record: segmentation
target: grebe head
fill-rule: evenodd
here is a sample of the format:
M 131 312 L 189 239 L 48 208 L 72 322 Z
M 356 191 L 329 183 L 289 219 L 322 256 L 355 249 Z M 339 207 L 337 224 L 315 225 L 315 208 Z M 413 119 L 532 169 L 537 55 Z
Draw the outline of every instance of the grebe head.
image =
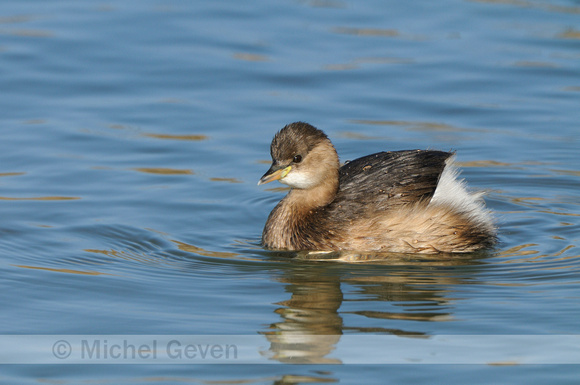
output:
M 333 180 L 338 181 L 339 160 L 336 151 L 327 136 L 320 130 L 306 123 L 296 122 L 286 126 L 275 135 L 272 141 L 270 151 L 272 159 L 272 164 L 270 168 L 259 181 L 258 185 L 277 180 L 295 189 L 310 189 Z

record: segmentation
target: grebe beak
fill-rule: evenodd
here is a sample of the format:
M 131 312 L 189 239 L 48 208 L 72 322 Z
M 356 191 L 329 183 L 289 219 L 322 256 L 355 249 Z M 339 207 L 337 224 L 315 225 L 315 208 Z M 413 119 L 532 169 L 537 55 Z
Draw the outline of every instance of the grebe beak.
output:
M 282 179 L 283 178 L 290 172 L 292 166 L 288 166 L 284 168 L 277 166 L 272 165 L 269 170 L 265 173 L 259 181 L 258 184 L 259 185 L 265 184 L 273 181 Z

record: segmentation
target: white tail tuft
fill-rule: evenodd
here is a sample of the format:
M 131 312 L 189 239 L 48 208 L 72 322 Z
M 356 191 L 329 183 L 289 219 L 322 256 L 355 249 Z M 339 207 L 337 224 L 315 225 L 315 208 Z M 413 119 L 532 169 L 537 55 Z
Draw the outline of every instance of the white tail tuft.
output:
M 459 171 L 454 163 L 455 155 L 446 161 L 446 166 L 442 174 L 432 199 L 429 205 L 440 205 L 452 208 L 457 212 L 466 215 L 480 226 L 485 227 L 492 231 L 494 228 L 491 212 L 486 208 L 482 197 L 484 193 L 471 193 L 467 191 L 464 180 L 458 179 Z

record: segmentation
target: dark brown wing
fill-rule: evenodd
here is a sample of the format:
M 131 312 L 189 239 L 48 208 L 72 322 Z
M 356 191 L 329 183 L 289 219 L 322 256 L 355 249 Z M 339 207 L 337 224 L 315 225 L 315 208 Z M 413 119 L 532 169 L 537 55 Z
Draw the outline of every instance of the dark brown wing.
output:
M 422 200 L 427 202 L 432 198 L 441 174 L 445 166 L 445 161 L 454 154 L 448 152 L 425 150 L 408 150 L 404 151 L 383 152 L 370 155 L 349 162 L 339 169 L 340 186 L 339 191 L 335 199 L 327 209 L 335 214 L 353 218 L 368 210 L 374 211 L 389 210 L 411 203 L 417 202 Z

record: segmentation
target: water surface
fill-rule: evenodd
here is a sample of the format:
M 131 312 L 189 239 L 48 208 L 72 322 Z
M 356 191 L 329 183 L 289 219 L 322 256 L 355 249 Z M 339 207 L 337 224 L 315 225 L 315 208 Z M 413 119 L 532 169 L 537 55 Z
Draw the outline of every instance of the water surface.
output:
M 142 382 L 283 383 L 429 383 L 442 376 L 450 383 L 576 383 L 578 365 L 527 365 L 516 362 L 475 365 L 341 365 L 340 335 L 377 334 L 413 338 L 446 335 L 562 335 L 579 333 L 580 234 L 580 21 L 578 1 L 454 1 L 434 2 L 328 1 L 188 2 L 146 0 L 138 3 L 5 1 L 0 12 L 0 95 L 2 140 L 0 144 L 0 290 L 2 334 L 264 335 L 265 345 L 270 335 L 336 335 L 310 360 L 320 365 L 238 365 L 126 366 L 72 365 L 4 366 L 0 379 L 12 383 L 138 383 Z M 378 260 L 313 260 L 262 250 L 258 241 L 268 213 L 285 192 L 275 185 L 255 186 L 269 164 L 269 143 L 276 130 L 300 119 L 327 131 L 344 161 L 374 152 L 418 148 L 455 150 L 469 186 L 486 192 L 486 201 L 497 217 L 500 242 L 495 250 L 456 258 L 401 256 Z M 478 346 L 465 346 L 466 356 Z

